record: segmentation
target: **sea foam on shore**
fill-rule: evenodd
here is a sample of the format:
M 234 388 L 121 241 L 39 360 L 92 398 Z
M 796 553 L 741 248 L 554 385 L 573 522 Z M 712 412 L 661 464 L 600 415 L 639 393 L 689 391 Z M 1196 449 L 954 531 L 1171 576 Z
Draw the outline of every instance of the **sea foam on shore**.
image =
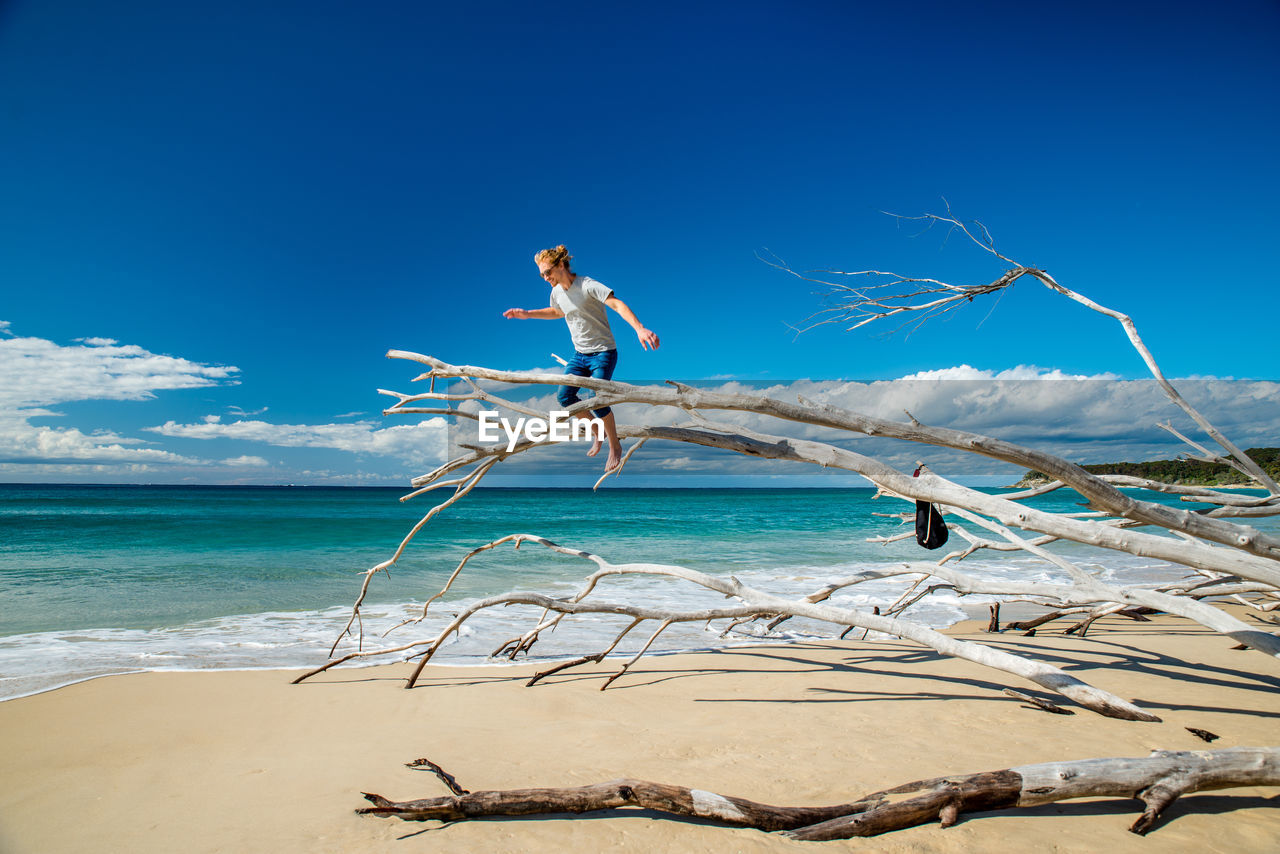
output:
M 351 617 L 350 606 L 336 606 L 321 610 L 279 611 L 226 616 L 154 628 L 90 628 L 0 636 L 0 700 L 15 698 L 106 675 L 140 671 L 229 670 L 309 668 L 322 664 Z M 684 623 L 671 626 L 651 647 L 656 652 L 700 650 L 751 643 L 805 640 L 839 635 L 840 627 L 795 618 L 766 633 L 762 624 L 746 625 L 727 637 L 722 635 L 725 624 Z M 487 609 L 469 620 L 433 660 L 440 665 L 504 664 L 507 660 L 488 658 L 504 641 L 531 629 L 541 610 L 528 606 Z M 441 599 L 429 606 L 427 619 L 382 637 L 389 629 L 422 615 L 421 601 L 367 603 L 361 609 L 365 651 L 433 637 L 461 610 L 479 599 L 471 596 Z M 678 610 L 723 606 L 724 597 L 684 582 L 647 577 L 607 578 L 592 595 L 594 599 Z M 627 618 L 603 615 L 581 615 L 566 620 L 552 633 L 546 633 L 529 656 L 537 661 L 573 657 L 603 649 L 628 622 Z M 781 572 L 741 569 L 734 573 L 743 583 L 780 595 L 802 598 L 831 582 L 885 564 L 853 563 L 833 566 L 793 566 Z M 973 608 L 996 600 L 987 596 L 958 596 L 950 590 L 939 590 L 909 608 L 906 618 L 939 629 L 963 620 Z M 865 582 L 832 595 L 830 604 L 867 611 L 890 608 L 919 576 Z M 988 579 L 1045 581 L 1057 578 L 1054 569 L 1036 558 L 971 558 L 962 568 Z M 1099 572 L 1106 579 L 1140 584 L 1168 578 L 1177 568 L 1141 558 L 1121 556 Z M 567 577 L 521 588 L 558 596 L 573 595 L 581 582 Z M 641 627 L 618 646 L 617 655 L 637 651 L 649 634 Z M 362 662 L 369 664 L 403 660 L 408 652 Z M 357 649 L 354 638 L 339 643 L 338 655 Z

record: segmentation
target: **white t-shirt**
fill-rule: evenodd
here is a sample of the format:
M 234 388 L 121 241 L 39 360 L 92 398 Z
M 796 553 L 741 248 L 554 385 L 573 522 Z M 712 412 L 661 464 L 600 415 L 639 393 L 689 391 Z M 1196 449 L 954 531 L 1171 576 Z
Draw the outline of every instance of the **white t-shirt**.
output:
M 617 348 L 607 317 L 607 308 L 604 301 L 613 295 L 612 289 L 589 277 L 578 274 L 568 289 L 555 286 L 551 288 L 550 305 L 563 312 L 575 349 L 582 353 L 597 353 Z

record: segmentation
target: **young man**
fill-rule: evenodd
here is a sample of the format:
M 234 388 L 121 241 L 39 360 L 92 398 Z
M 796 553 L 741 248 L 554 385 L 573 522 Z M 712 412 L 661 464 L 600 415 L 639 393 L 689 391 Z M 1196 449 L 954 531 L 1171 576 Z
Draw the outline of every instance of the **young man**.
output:
M 566 367 L 566 374 L 611 379 L 617 362 L 617 351 L 605 306 L 610 307 L 633 327 L 643 349 L 658 349 L 659 336 L 643 326 L 629 307 L 614 295 L 612 290 L 593 279 L 573 272 L 568 264 L 572 258 L 564 245 L 536 253 L 535 260 L 540 274 L 551 287 L 550 305 L 546 308 L 531 310 L 512 308 L 503 313 L 507 319 L 566 319 L 576 353 Z M 613 471 L 621 463 L 621 447 L 617 436 L 615 420 L 610 408 L 606 407 L 591 412 L 603 421 L 609 450 L 605 471 Z M 579 400 L 579 387 L 561 386 L 557 395 L 558 404 L 566 408 Z M 587 456 L 595 456 L 600 451 L 601 441 L 597 436 Z

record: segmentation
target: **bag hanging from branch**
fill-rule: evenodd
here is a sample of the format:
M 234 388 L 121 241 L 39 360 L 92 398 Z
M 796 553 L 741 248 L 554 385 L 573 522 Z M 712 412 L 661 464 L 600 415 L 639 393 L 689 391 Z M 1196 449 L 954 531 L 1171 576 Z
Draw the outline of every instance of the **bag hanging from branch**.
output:
M 924 548 L 932 550 L 939 548 L 947 542 L 949 532 L 940 512 L 929 502 L 917 500 L 916 505 L 915 527 L 917 543 Z M 912 477 L 918 477 L 922 467 L 918 467 Z

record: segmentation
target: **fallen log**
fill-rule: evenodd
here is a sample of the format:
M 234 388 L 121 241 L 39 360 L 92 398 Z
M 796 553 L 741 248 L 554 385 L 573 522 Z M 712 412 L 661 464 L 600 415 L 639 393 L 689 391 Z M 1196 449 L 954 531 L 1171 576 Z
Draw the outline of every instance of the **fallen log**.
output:
M 499 790 L 397 802 L 375 794 L 363 793 L 373 806 L 356 810 L 362 814 L 396 817 L 409 821 L 459 821 L 486 817 L 578 813 L 632 807 L 782 833 L 794 839 L 815 841 L 877 835 L 938 820 L 944 828 L 955 824 L 962 813 L 1035 806 L 1080 797 L 1119 797 L 1140 799 L 1146 807 L 1129 830 L 1140 835 L 1150 831 L 1161 813 L 1180 796 L 1191 792 L 1247 786 L 1280 786 L 1280 747 L 1238 747 L 1211 751 L 1155 751 L 1147 758 L 1100 758 L 1026 765 L 1000 770 L 927 779 L 880 791 L 844 804 L 815 807 L 775 806 L 687 787 L 626 778 L 587 786 Z
M 607 782 L 576 787 L 515 789 L 476 792 L 463 796 L 451 796 L 400 802 L 394 802 L 375 794 L 362 793 L 374 806 L 356 810 L 361 814 L 397 817 L 407 821 L 439 820 L 448 822 L 495 816 L 538 815 L 560 813 L 580 813 L 625 807 L 635 807 L 677 815 L 711 819 L 730 825 L 773 831 L 804 827 L 866 810 L 875 805 L 875 801 L 860 801 L 825 807 L 790 807 L 769 805 L 707 791 L 635 779 L 623 778 Z
M 1088 612 L 1088 608 L 1075 608 L 1068 610 L 1057 610 L 1026 621 L 1013 621 L 1006 624 L 1006 630 L 1033 630 L 1044 624 L 1071 614 Z

